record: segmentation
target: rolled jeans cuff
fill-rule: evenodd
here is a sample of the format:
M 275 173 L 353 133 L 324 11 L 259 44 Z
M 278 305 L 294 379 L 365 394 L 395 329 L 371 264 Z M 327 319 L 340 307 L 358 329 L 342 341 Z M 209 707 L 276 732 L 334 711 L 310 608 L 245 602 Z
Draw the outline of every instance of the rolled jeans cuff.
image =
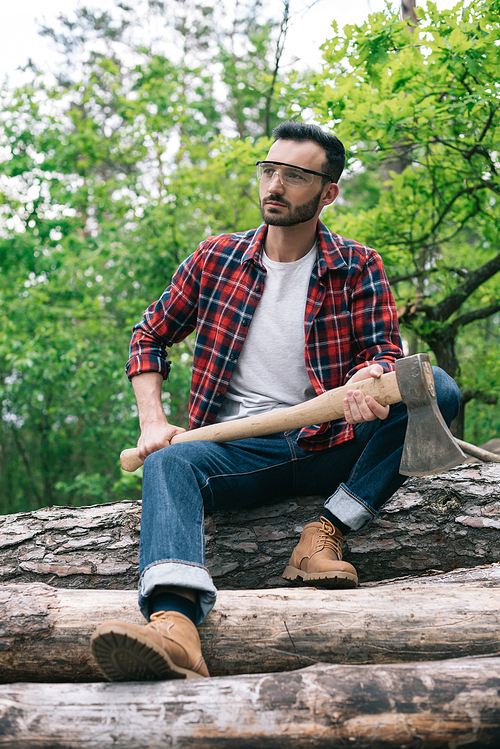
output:
M 362 499 L 358 497 L 344 484 L 340 484 L 336 491 L 326 501 L 324 505 L 327 509 L 347 526 L 353 530 L 358 530 L 365 526 L 375 517 L 380 513 L 371 507 Z
M 215 604 L 217 590 L 206 567 L 198 564 L 186 562 L 162 560 L 154 563 L 145 568 L 141 575 L 139 582 L 139 606 L 144 618 L 149 619 L 147 599 L 156 586 L 169 586 L 189 588 L 198 592 L 195 625 L 197 626 L 202 623 Z

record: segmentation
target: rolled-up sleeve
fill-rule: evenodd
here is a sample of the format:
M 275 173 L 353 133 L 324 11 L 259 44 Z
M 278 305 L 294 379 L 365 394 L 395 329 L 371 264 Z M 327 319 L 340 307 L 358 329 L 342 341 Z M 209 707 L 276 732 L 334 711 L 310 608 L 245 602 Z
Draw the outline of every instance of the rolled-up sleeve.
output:
M 374 363 L 380 364 L 386 372 L 394 371 L 394 361 L 404 356 L 398 324 L 396 307 L 390 286 L 380 256 L 371 249 L 369 256 L 354 281 L 351 293 L 351 344 L 355 366 L 347 373 L 346 380 L 350 379 L 356 371 Z
M 181 264 L 174 275 L 171 284 L 164 292 L 159 299 L 145 310 L 142 321 L 134 325 L 129 351 L 129 359 L 126 366 L 126 372 L 129 379 L 145 372 L 160 372 L 165 380 L 170 372 L 170 365 L 167 360 L 166 349 L 187 337 L 196 327 L 199 287 L 199 267 L 197 253 L 194 253 Z

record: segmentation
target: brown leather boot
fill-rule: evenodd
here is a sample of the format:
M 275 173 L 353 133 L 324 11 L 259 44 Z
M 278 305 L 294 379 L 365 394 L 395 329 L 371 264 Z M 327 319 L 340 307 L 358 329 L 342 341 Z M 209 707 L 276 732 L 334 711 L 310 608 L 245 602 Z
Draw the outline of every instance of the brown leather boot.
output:
M 98 626 L 91 638 L 91 647 L 93 655 L 104 675 L 111 681 L 134 681 L 210 677 L 202 655 L 198 632 L 191 620 L 184 615 L 177 612 L 160 612 L 152 613 L 150 623 L 144 626 L 137 625 L 119 620 L 110 620 Z
M 355 568 L 350 564 L 342 561 L 342 553 L 341 548 L 345 537 L 326 517 L 321 517 L 319 522 L 310 523 L 305 526 L 298 544 L 295 548 L 288 564 L 282 576 L 285 579 L 298 582 L 307 585 L 337 589 L 342 588 L 355 588 L 359 582 Z

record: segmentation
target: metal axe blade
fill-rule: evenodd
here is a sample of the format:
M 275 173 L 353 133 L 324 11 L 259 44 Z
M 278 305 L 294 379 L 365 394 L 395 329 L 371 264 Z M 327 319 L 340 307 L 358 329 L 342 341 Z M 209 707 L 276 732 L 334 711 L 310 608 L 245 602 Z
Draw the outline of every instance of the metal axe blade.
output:
M 462 463 L 466 458 L 448 428 L 438 407 L 431 364 L 427 354 L 418 354 L 397 361 L 395 366 L 397 382 L 403 401 L 407 407 L 408 419 L 405 441 L 399 472 L 407 476 L 425 476 L 443 472 Z

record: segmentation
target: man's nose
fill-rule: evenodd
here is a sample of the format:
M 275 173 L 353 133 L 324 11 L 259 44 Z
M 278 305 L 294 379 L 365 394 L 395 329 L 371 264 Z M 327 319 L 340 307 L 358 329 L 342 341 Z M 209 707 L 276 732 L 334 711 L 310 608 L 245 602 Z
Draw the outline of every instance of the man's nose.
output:
M 269 192 L 275 192 L 277 187 L 278 191 L 283 189 L 283 184 L 280 173 L 276 170 L 273 175 L 269 183 L 269 187 L 268 188 Z

